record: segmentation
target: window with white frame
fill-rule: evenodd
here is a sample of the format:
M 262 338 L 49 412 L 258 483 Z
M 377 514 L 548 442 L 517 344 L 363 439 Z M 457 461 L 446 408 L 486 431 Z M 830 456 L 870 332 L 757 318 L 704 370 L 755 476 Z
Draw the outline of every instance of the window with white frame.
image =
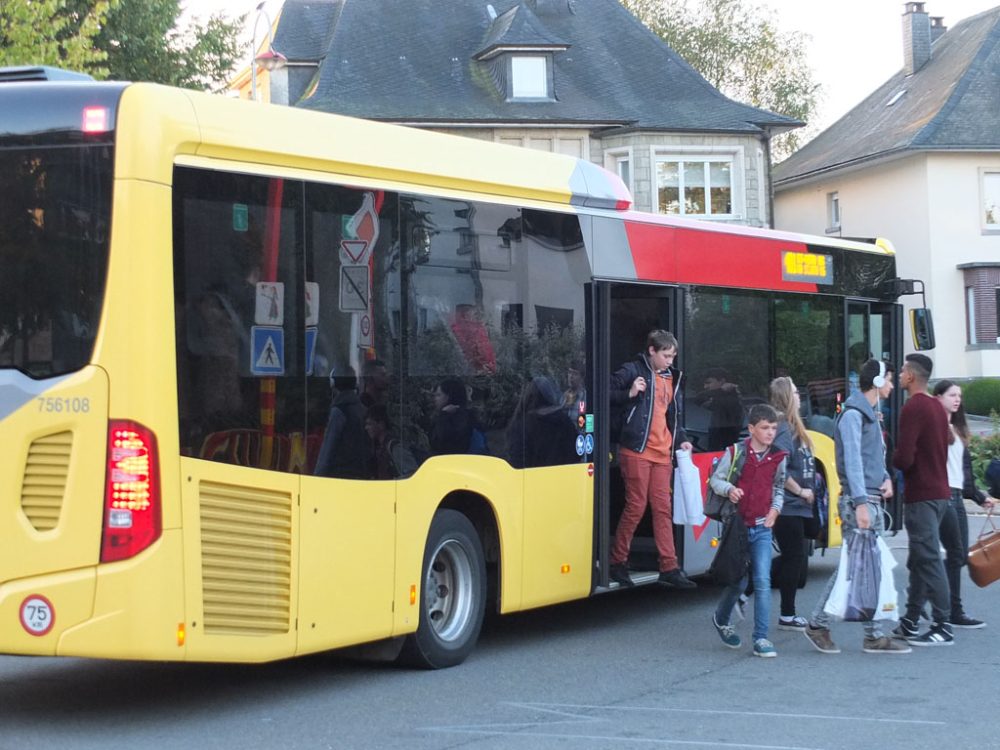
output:
M 976 309 L 975 288 L 970 286 L 966 288 L 966 305 L 967 327 L 967 340 L 968 344 L 978 344 L 976 329 Z
M 984 171 L 982 172 L 983 220 L 983 228 L 990 230 L 1000 230 L 1000 170 L 994 171 Z
M 628 189 L 632 192 L 632 152 L 630 148 L 623 149 L 613 149 L 604 151 L 604 167 L 608 170 L 617 174 Z
M 630 158 L 627 154 L 615 156 L 615 171 L 625 185 L 628 186 L 631 184 L 631 165 Z
M 834 191 L 827 194 L 827 232 L 840 230 L 841 226 L 841 213 L 839 197 L 839 192 Z
M 657 207 L 659 213 L 709 217 L 713 216 L 726 217 L 734 215 L 734 161 L 732 155 L 706 156 L 686 155 L 682 157 L 668 156 L 657 156 L 656 161 Z
M 534 99 L 550 97 L 547 57 L 543 55 L 516 55 L 511 57 L 511 97 L 517 99 Z
M 995 343 L 1000 344 L 1000 286 L 995 289 L 995 301 L 996 335 Z

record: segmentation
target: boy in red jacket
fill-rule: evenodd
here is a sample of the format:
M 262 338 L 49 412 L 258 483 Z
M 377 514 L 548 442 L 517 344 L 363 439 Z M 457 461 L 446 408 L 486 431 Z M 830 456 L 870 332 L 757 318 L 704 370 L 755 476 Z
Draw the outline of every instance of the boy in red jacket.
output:
M 776 657 L 776 651 L 768 636 L 771 594 L 770 572 L 772 551 L 772 528 L 783 506 L 786 475 L 786 453 L 772 448 L 778 426 L 778 413 L 768 404 L 757 404 L 750 409 L 748 417 L 750 439 L 736 444 L 725 452 L 710 480 L 713 491 L 739 505 L 731 522 L 743 522 L 747 527 L 749 545 L 750 571 L 754 585 L 753 655 L 761 657 Z M 731 613 L 739 595 L 746 589 L 747 579 L 745 575 L 739 582 L 726 587 L 713 618 L 713 624 L 725 646 L 736 649 L 743 644 L 730 623 Z M 734 472 L 729 471 L 735 455 Z

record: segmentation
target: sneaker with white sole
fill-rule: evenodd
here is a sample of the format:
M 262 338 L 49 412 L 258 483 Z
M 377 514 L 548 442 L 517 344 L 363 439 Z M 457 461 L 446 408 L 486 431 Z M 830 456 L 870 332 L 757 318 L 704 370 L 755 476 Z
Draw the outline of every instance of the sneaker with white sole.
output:
M 765 638 L 761 638 L 754 641 L 753 650 L 753 654 L 756 656 L 766 658 L 771 658 L 776 657 L 777 653 L 775 648 L 772 642 Z
M 863 643 L 863 652 L 867 653 L 884 654 L 897 654 L 912 653 L 912 648 L 906 642 L 897 640 L 884 635 L 877 638 L 871 638 L 865 637 Z
M 986 622 L 969 616 L 963 613 L 957 616 L 953 616 L 949 619 L 949 623 L 954 627 L 969 629 L 980 629 L 986 627 Z
M 901 640 L 908 640 L 919 635 L 919 631 L 915 622 L 905 617 L 900 617 L 898 625 L 891 633 L 892 637 Z
M 742 644 L 741 639 L 730 624 L 720 625 L 717 621 L 715 615 L 713 615 L 713 624 L 720 638 L 727 647 L 734 649 L 740 648 Z
M 807 624 L 807 628 L 803 632 L 805 636 L 816 649 L 822 653 L 831 654 L 837 654 L 841 653 L 839 647 L 833 642 L 828 628 L 813 627 Z
M 944 623 L 935 623 L 928 631 L 915 637 L 907 638 L 907 642 L 914 646 L 922 647 L 935 646 L 948 646 L 953 645 L 954 641 L 951 625 Z
M 778 630 L 793 631 L 805 631 L 808 626 L 808 621 L 804 618 L 800 616 L 794 616 L 790 617 L 780 617 L 777 626 Z

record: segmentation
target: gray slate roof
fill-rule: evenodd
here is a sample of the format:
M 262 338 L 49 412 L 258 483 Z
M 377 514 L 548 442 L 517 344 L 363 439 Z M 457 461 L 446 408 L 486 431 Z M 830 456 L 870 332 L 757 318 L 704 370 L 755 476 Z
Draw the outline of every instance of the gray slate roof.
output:
M 477 58 L 494 49 L 507 46 L 528 47 L 567 47 L 567 43 L 553 36 L 540 20 L 529 8 L 522 4 L 517 4 L 496 18 L 491 24 L 484 47 L 476 54 Z
M 735 102 L 722 95 L 615 0 L 320 0 L 285 0 L 273 47 L 293 61 L 321 61 L 315 93 L 295 106 L 374 119 L 405 122 L 514 123 L 582 124 L 679 131 L 755 133 L 767 126 L 783 130 L 802 125 L 794 119 Z M 475 60 L 475 55 L 500 40 L 504 46 L 531 39 L 532 44 L 566 44 L 569 49 L 554 52 L 555 101 L 508 103 L 498 91 L 488 63 Z M 521 5 L 505 30 L 486 14 L 489 1 L 500 16 Z
M 931 60 L 910 77 L 902 69 L 843 117 L 775 168 L 773 175 L 777 187 L 829 171 L 908 151 L 929 150 L 995 150 L 1000 148 L 1000 10 L 999 6 L 962 21 L 942 35 L 932 46 Z M 905 92 L 892 105 L 888 103 L 901 92 Z

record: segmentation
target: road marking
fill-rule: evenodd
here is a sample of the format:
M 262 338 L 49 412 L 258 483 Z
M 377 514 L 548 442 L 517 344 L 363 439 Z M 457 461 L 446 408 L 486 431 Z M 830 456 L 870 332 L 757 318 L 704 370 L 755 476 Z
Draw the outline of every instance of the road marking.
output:
M 684 746 L 743 749 L 749 750 L 822 750 L 818 748 L 805 746 L 766 745 L 758 744 L 721 742 L 717 740 L 707 741 L 625 737 L 618 735 L 587 735 L 581 734 L 494 729 L 470 727 L 446 727 L 424 727 L 424 731 L 447 733 L 456 733 L 494 736 L 551 738 L 580 741 L 585 740 L 605 742 L 628 743 L 669 746 Z
M 813 719 L 857 722 L 864 721 L 878 723 L 905 724 L 945 726 L 947 722 L 942 721 L 877 718 L 855 715 L 832 715 L 725 710 L 719 709 L 697 709 L 629 706 L 605 706 L 577 704 L 507 702 L 506 705 L 517 707 L 543 710 L 547 707 L 575 710 L 601 710 L 704 714 L 717 715 L 721 714 L 741 716 L 798 719 Z

